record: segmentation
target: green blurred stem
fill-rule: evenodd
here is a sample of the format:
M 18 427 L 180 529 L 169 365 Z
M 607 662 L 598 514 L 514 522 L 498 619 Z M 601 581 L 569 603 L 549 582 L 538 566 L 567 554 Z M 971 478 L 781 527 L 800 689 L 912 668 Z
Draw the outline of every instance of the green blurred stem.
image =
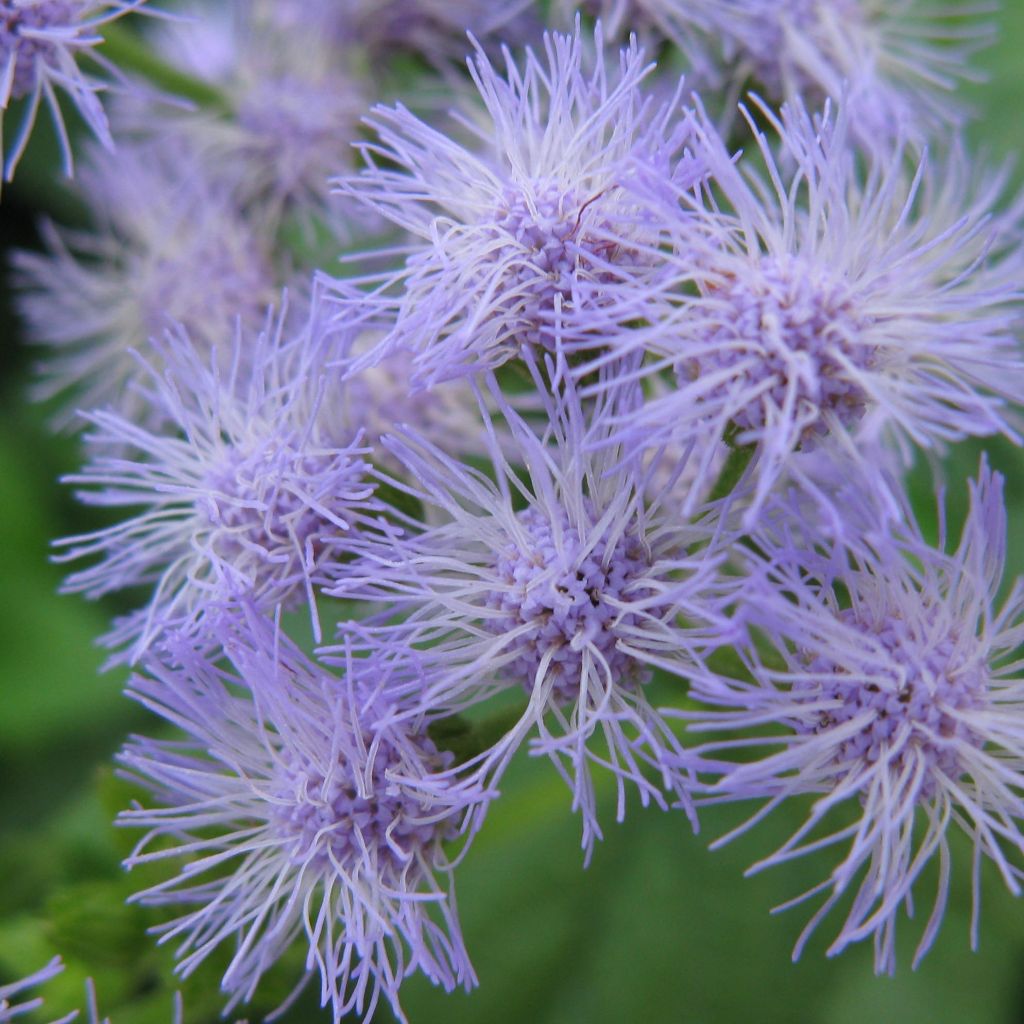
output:
M 435 722 L 430 726 L 428 731 L 431 739 L 439 749 L 447 751 L 454 755 L 458 764 L 463 764 L 491 748 L 522 719 L 522 709 L 510 708 L 478 722 L 471 722 L 458 714 Z
M 730 445 L 730 450 L 720 474 L 709 496 L 709 502 L 717 501 L 731 494 L 749 465 L 756 451 L 756 445 L 752 444 L 737 446 L 733 446 L 731 436 L 727 433 L 725 440 Z
M 201 107 L 224 112 L 229 111 L 229 104 L 221 92 L 207 83 L 183 72 L 155 56 L 149 46 L 134 32 L 118 24 L 110 24 L 103 28 L 104 41 L 99 52 L 121 70 L 141 76 L 163 91 L 190 100 Z

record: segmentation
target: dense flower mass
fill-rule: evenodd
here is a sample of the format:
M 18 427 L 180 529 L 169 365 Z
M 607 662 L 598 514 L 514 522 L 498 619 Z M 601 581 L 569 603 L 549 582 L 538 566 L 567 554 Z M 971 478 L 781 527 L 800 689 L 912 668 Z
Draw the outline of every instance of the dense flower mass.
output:
M 719 769 L 718 791 L 734 799 L 761 797 L 767 801 L 750 825 L 790 796 L 819 793 L 805 823 L 780 848 L 756 865 L 760 869 L 819 849 L 844 845 L 845 854 L 829 876 L 793 903 L 824 893 L 825 898 L 797 947 L 832 907 L 843 905 L 846 917 L 830 952 L 835 954 L 856 940 L 873 939 L 877 971 L 894 971 L 896 919 L 932 858 L 940 858 L 938 891 L 917 950 L 918 960 L 934 942 L 950 887 L 949 823 L 958 822 L 974 844 L 973 898 L 979 900 L 977 863 L 983 855 L 992 860 L 1012 893 L 1019 893 L 1024 875 L 1024 836 L 1018 824 L 1024 812 L 1024 689 L 1015 655 L 1024 637 L 1024 598 L 1019 581 L 1002 605 L 997 604 L 1006 532 L 1001 480 L 985 468 L 971 491 L 971 507 L 959 547 L 951 554 L 928 546 L 913 524 L 854 550 L 813 552 L 788 546 L 784 532 L 757 537 L 762 557 L 752 568 L 743 612 L 779 658 L 769 658 L 754 639 L 743 649 L 750 680 L 709 679 L 697 692 L 715 708 L 705 726 L 722 729 L 752 725 L 760 734 L 766 755 Z M 842 811 L 851 802 L 858 810 L 844 817 Z
M 83 487 L 82 501 L 108 507 L 142 506 L 144 511 L 111 527 L 61 541 L 61 561 L 91 556 L 99 561 L 67 578 L 65 588 L 94 596 L 141 584 L 154 584 L 148 608 L 122 621 L 106 640 L 113 647 L 127 646 L 135 660 L 165 627 L 191 624 L 209 603 L 233 594 L 243 594 L 265 609 L 306 598 L 317 628 L 313 581 L 331 552 L 345 545 L 355 520 L 372 505 L 372 489 L 359 433 L 332 437 L 330 416 L 321 412 L 329 383 L 324 369 L 332 359 L 331 334 L 319 334 L 320 346 L 312 344 L 310 330 L 288 334 L 283 313 L 254 340 L 238 334 L 231 349 L 230 372 L 222 376 L 214 359 L 206 361 L 183 331 L 166 336 L 164 376 L 153 373 L 148 398 L 160 410 L 165 428 L 148 430 L 109 410 L 89 414 L 91 462 L 68 481 Z
M 91 513 L 57 544 L 56 561 L 76 563 L 63 588 L 99 599 L 124 591 L 104 645 L 137 668 L 129 693 L 160 721 L 156 738 L 132 737 L 94 807 L 133 790 L 119 823 L 144 831 L 126 862 L 139 893 L 113 925 L 100 917 L 78 948 L 136 972 L 114 991 L 129 1001 L 169 983 L 135 945 L 142 926 L 169 944 L 197 1020 L 217 1012 L 201 990 L 216 975 L 230 1014 L 309 1021 L 316 996 L 332 1024 L 381 1012 L 407 1022 L 410 975 L 449 991 L 477 984 L 455 906 L 454 874 L 479 829 L 478 881 L 507 876 L 525 904 L 533 875 L 502 862 L 501 790 L 519 785 L 513 762 L 527 754 L 568 787 L 588 863 L 609 817 L 624 823 L 631 801 L 675 813 L 681 827 L 748 799 L 761 806 L 720 844 L 772 814 L 789 837 L 750 870 L 833 853 L 835 864 L 791 903 L 819 900 L 796 951 L 830 912 L 841 921 L 830 954 L 870 938 L 878 972 L 895 969 L 897 923 L 930 886 L 935 895 L 918 939 L 918 959 L 935 943 L 966 842 L 976 941 L 982 862 L 1016 895 L 1024 888 L 1023 582 L 1007 585 L 1003 480 L 983 463 L 956 550 L 918 523 L 929 470 L 960 440 L 1020 439 L 1024 200 L 1012 199 L 1008 172 L 975 163 L 958 131 L 967 109 L 946 101 L 989 31 L 982 9 L 932 10 L 904 0 L 511 0 L 186 0 L 138 26 L 103 27 L 145 0 L 0 0 L 0 106 L 23 103 L 26 120 L 5 165 L 9 178 L 44 100 L 71 161 L 57 93 L 64 92 L 98 138 L 74 192 L 71 226 L 43 225 L 43 251 L 15 254 L 16 305 L 43 356 L 39 397 L 58 400 L 54 424 L 79 423 L 84 466 L 66 477 Z M 11 1001 L 61 969 L 60 962 L 0 990 L 0 1022 L 30 1010 Z M 92 868 L 76 854 L 50 857 L 30 879 L 74 865 L 70 904 Z M 513 830 L 540 849 L 525 800 Z M 138 77 L 105 115 L 99 91 Z M 72 935 L 66 914 L 38 943 Z
M 697 666 L 702 652 L 722 642 L 730 627 L 721 611 L 728 587 L 715 573 L 722 554 L 719 525 L 711 514 L 678 519 L 678 473 L 668 477 L 606 445 L 593 457 L 583 457 L 590 437 L 607 434 L 614 412 L 635 399 L 635 388 L 586 410 L 572 389 L 548 405 L 549 420 L 541 437 L 508 406 L 503 411 L 515 451 L 492 442 L 493 481 L 408 432 L 387 443 L 408 477 L 417 481 L 410 494 L 424 510 L 426 522 L 361 534 L 352 544 L 358 561 L 348 566 L 336 595 L 385 602 L 376 622 L 364 624 L 370 648 L 397 665 L 410 661 L 421 667 L 428 687 L 419 697 L 425 707 L 463 709 L 508 688 L 526 692 L 527 704 L 505 737 L 481 757 L 481 772 L 499 775 L 516 748 L 536 730 L 532 750 L 553 758 L 571 783 L 574 805 L 582 812 L 585 849 L 600 835 L 590 764 L 610 766 L 620 789 L 629 781 L 643 798 L 666 806 L 662 788 L 689 802 L 686 762 L 677 740 L 643 693 L 654 666 L 685 677 Z M 646 776 L 647 767 L 660 777 L 660 787 Z
M 262 974 L 303 932 L 310 942 L 307 970 L 319 972 L 322 1003 L 329 1004 L 336 1021 L 352 1010 L 369 1016 L 382 995 L 403 1021 L 397 990 L 405 974 L 418 970 L 448 989 L 476 981 L 459 933 L 453 900 L 442 883 L 453 867 L 444 843 L 458 838 L 467 810 L 484 799 L 484 792 L 443 772 L 451 760 L 388 699 L 387 677 L 349 659 L 345 678 L 332 677 L 276 634 L 274 626 L 258 615 L 231 614 L 222 634 L 232 669 L 223 670 L 188 647 L 171 642 L 169 664 L 150 659 L 147 675 L 133 679 L 132 696 L 186 731 L 187 745 L 138 739 L 121 756 L 121 762 L 152 789 L 161 806 L 126 811 L 121 823 L 148 830 L 128 864 L 143 865 L 187 853 L 190 859 L 177 876 L 139 894 L 141 902 L 191 908 L 160 929 L 163 940 L 179 940 L 180 972 L 187 977 L 219 942 L 231 941 L 235 949 L 222 985 L 235 1001 L 250 998 Z M 228 860 L 239 865 L 235 875 L 218 870 Z M 200 828 L 206 838 L 188 836 Z
M 582 4 L 564 3 L 566 13 L 580 7 L 600 16 L 611 34 L 622 37 L 637 30 L 653 46 L 668 39 L 682 54 L 711 101 L 719 91 L 732 98 L 748 83 L 774 102 L 802 100 L 817 106 L 827 100 L 845 99 L 853 113 L 852 128 L 858 144 L 868 148 L 908 134 L 918 140 L 963 122 L 966 110 L 953 94 L 959 83 L 979 77 L 970 64 L 971 55 L 994 40 L 995 26 L 981 16 L 992 12 L 980 5 L 938 7 L 909 0 L 593 0 Z
M 227 0 L 215 14 L 203 2 L 186 9 L 192 17 L 154 24 L 151 35 L 161 57 L 216 92 L 232 116 L 212 108 L 199 117 L 171 108 L 162 112 L 162 134 L 172 134 L 205 158 L 207 175 L 233 191 L 237 202 L 248 210 L 250 219 L 273 228 L 290 215 L 323 215 L 328 177 L 347 165 L 358 116 L 365 105 L 352 66 L 355 56 L 341 43 L 345 35 L 336 23 L 347 4 L 276 4 L 253 0 Z M 146 107 L 132 119 L 152 116 Z
M 197 155 L 177 140 L 156 139 L 121 144 L 116 154 L 93 150 L 79 177 L 79 187 L 92 212 L 92 231 L 62 232 L 46 224 L 47 255 L 19 251 L 13 259 L 21 284 L 20 309 L 36 340 L 50 350 L 42 365 L 41 396 L 72 396 L 56 420 L 63 428 L 83 425 L 75 410 L 113 406 L 130 418 L 151 422 L 157 411 L 146 403 L 137 385 L 141 373 L 136 351 L 144 351 L 151 362 L 159 361 L 156 349 L 146 344 L 177 324 L 185 328 L 196 351 L 213 352 L 241 319 L 247 330 L 257 330 L 276 295 L 270 250 L 223 186 L 204 177 Z

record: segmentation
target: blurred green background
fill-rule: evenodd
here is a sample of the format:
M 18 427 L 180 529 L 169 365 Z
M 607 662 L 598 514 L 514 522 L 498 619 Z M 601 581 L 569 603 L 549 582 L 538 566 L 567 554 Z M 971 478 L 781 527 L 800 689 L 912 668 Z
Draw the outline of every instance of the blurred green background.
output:
M 875 978 L 870 948 L 858 947 L 831 961 L 824 956 L 832 923 L 827 921 L 796 965 L 789 952 L 807 917 L 806 907 L 775 917 L 768 911 L 825 875 L 829 862 L 810 859 L 745 880 L 742 870 L 784 837 L 802 812 L 797 807 L 720 852 L 708 853 L 706 844 L 738 819 L 737 810 L 706 811 L 701 836 L 691 836 L 683 816 L 630 806 L 626 825 L 610 824 L 588 870 L 582 871 L 578 823 L 569 812 L 567 792 L 546 762 L 519 760 L 459 874 L 459 904 L 481 987 L 447 996 L 415 978 L 405 988 L 405 1005 L 414 1024 L 456 1021 L 477 1024 L 618 1024 L 622 1022 L 845 1024 L 862 1021 L 995 1024 L 1024 1022 L 1024 902 L 1012 898 L 991 871 L 984 871 L 980 951 L 969 951 L 969 860 L 965 843 L 955 843 L 955 890 L 935 948 L 915 973 L 909 965 L 922 920 L 904 922 L 898 977 Z M 35 970 L 60 951 L 69 970 L 45 990 L 52 1016 L 81 1004 L 83 978 L 95 976 L 102 1010 L 118 1024 L 170 1021 L 170 955 L 145 938 L 146 914 L 122 905 L 139 880 L 125 878 L 118 865 L 132 839 L 113 830 L 109 819 L 128 797 L 107 766 L 123 735 L 148 723 L 120 694 L 124 674 L 98 674 L 102 656 L 92 644 L 116 609 L 55 594 L 62 572 L 48 562 L 48 541 L 89 525 L 57 478 L 76 467 L 77 444 L 48 435 L 44 412 L 25 399 L 34 354 L 20 340 L 9 297 L 6 255 L 0 266 L 0 539 L 0 984 Z M 973 129 L 974 146 L 995 161 L 1024 150 L 1024 3 L 1005 0 L 998 43 L 979 59 L 992 78 L 969 92 L 983 115 Z M 0 241 L 5 249 L 35 245 L 36 210 L 54 211 L 60 195 L 31 169 L 31 156 L 0 207 Z M 1009 477 L 1011 575 L 1024 570 L 1024 459 L 1010 445 L 989 444 L 990 459 Z M 217 1020 L 216 970 L 184 988 L 187 1021 Z M 954 451 L 947 466 L 952 502 L 961 512 L 965 478 L 976 471 L 980 445 Z M 266 1001 L 248 1011 L 253 1021 L 287 990 L 287 977 L 269 980 Z M 307 999 L 284 1018 L 293 1021 L 325 1020 Z M 926 507 L 930 481 L 923 469 L 914 479 Z M 37 166 L 47 144 L 45 132 L 36 147 Z M 614 810 L 606 793 L 605 821 L 612 822 Z

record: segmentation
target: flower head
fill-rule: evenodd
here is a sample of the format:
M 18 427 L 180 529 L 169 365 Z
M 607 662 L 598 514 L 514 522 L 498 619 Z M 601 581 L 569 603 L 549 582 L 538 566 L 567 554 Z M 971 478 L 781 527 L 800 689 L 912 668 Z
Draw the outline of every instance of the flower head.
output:
M 839 904 L 847 913 L 830 955 L 863 938 L 874 940 L 876 970 L 891 972 L 895 967 L 894 935 L 900 906 L 909 904 L 927 864 L 938 856 L 938 890 L 916 954 L 919 959 L 932 944 L 941 923 L 950 884 L 949 826 L 956 822 L 970 837 L 975 853 L 972 875 L 976 927 L 980 860 L 989 857 L 1014 895 L 1022 891 L 1024 844 L 1024 687 L 1016 654 L 1024 637 L 1024 589 L 1019 581 L 1000 608 L 997 597 L 1004 556 L 1005 524 L 1001 479 L 985 469 L 971 491 L 971 507 L 959 547 L 952 553 L 929 548 L 913 525 L 847 546 L 820 544 L 818 551 L 789 546 L 785 530 L 755 537 L 762 559 L 755 562 L 743 591 L 746 617 L 761 637 L 744 648 L 749 680 L 699 680 L 695 694 L 714 709 L 697 717 L 707 729 L 748 729 L 753 736 L 706 745 L 703 755 L 721 755 L 739 744 L 745 748 L 744 763 L 719 762 L 717 794 L 724 799 L 763 798 L 766 805 L 738 831 L 743 831 L 788 798 L 817 794 L 804 825 L 753 871 L 825 848 L 844 849 L 829 876 L 792 903 L 824 894 L 824 900 L 798 942 L 797 954 L 822 917 Z
M 600 836 L 590 767 L 607 766 L 617 779 L 622 817 L 626 783 L 635 786 L 643 801 L 667 806 L 661 786 L 688 806 L 688 779 L 680 746 L 644 692 L 655 667 L 685 678 L 703 650 L 721 641 L 729 627 L 720 612 L 726 585 L 717 572 L 721 551 L 714 519 L 679 517 L 674 486 L 682 469 L 663 479 L 656 464 L 641 465 L 608 447 L 586 456 L 588 438 L 608 429 L 610 401 L 587 410 L 572 390 L 550 403 L 550 422 L 540 437 L 507 407 L 503 411 L 513 445 L 499 447 L 491 417 L 484 412 L 493 478 L 462 464 L 407 430 L 385 441 L 412 484 L 399 484 L 424 510 L 425 524 L 408 517 L 402 528 L 362 533 L 336 595 L 383 602 L 378 618 L 360 626 L 368 647 L 388 663 L 420 665 L 425 680 L 415 696 L 426 708 L 457 711 L 506 690 L 527 704 L 506 736 L 477 760 L 479 772 L 499 774 L 519 745 L 533 733 L 532 752 L 550 756 L 571 786 L 574 806 L 582 812 L 584 848 Z
M 147 0 L 0 0 L 0 117 L 12 101 L 25 99 L 26 108 L 13 148 L 5 157 L 4 176 L 9 182 L 25 148 L 41 103 L 45 100 L 59 135 L 66 173 L 70 175 L 72 168 L 71 146 L 57 96 L 57 88 L 67 95 L 96 137 L 108 148 L 113 148 L 107 118 L 97 96 L 107 84 L 83 72 L 76 61 L 86 54 L 107 74 L 117 77 L 116 68 L 95 48 L 104 41 L 99 29 L 126 13 L 141 8 Z
M 417 352 L 420 379 L 428 383 L 498 365 L 532 344 L 553 348 L 562 330 L 586 317 L 602 287 L 613 287 L 625 267 L 634 283 L 641 267 L 657 265 L 652 253 L 659 232 L 654 218 L 633 198 L 629 186 L 640 165 L 657 170 L 669 188 L 694 175 L 684 149 L 687 132 L 678 97 L 658 109 L 641 88 L 650 69 L 635 46 L 621 52 L 618 70 L 609 70 L 599 34 L 592 53 L 578 31 L 574 36 L 546 35 L 543 58 L 529 49 L 519 64 L 507 53 L 504 75 L 479 51 L 469 65 L 484 108 L 467 110 L 459 119 L 476 140 L 468 147 L 423 123 L 406 109 L 378 107 L 367 121 L 380 140 L 362 147 L 369 168 L 339 182 L 339 187 L 415 236 L 405 267 L 387 286 L 400 289 L 395 327 L 380 348 L 403 347 Z
M 169 334 L 163 347 L 165 373 L 151 372 L 149 400 L 164 410 L 163 430 L 147 430 L 114 411 L 97 410 L 86 417 L 94 429 L 86 438 L 92 461 L 67 481 L 87 488 L 78 494 L 85 503 L 109 507 L 142 506 L 142 511 L 109 528 L 59 541 L 61 562 L 90 556 L 98 562 L 69 576 L 64 589 L 94 596 L 139 584 L 154 584 L 147 610 L 124 621 L 107 639 L 112 646 L 129 644 L 134 659 L 170 624 L 193 621 L 209 603 L 238 593 L 265 609 L 307 598 L 316 625 L 313 584 L 328 555 L 341 547 L 363 511 L 372 506 L 372 486 L 359 433 L 336 437 L 321 409 L 331 403 L 329 338 L 304 330 L 288 335 L 284 312 L 255 339 L 236 333 L 230 373 L 220 374 L 216 358 L 208 361 L 193 349 L 184 331 Z
M 750 79 L 774 103 L 802 101 L 816 108 L 828 99 L 844 101 L 851 111 L 851 129 L 860 145 L 869 148 L 908 136 L 922 140 L 964 120 L 964 107 L 952 96 L 958 84 L 979 77 L 969 63 L 970 56 L 993 40 L 995 27 L 983 16 L 992 12 L 986 5 L 932 6 L 909 0 L 595 0 L 586 6 L 602 17 L 611 36 L 636 29 L 652 44 L 666 38 L 682 50 L 708 100 L 713 89 L 732 96 Z
M 135 739 L 121 756 L 121 762 L 154 793 L 160 806 L 125 811 L 119 823 L 148 830 L 128 866 L 189 855 L 178 875 L 137 895 L 147 905 L 185 905 L 181 916 L 158 928 L 162 941 L 179 940 L 180 973 L 187 976 L 220 942 L 231 941 L 235 950 L 222 982 L 233 1004 L 251 997 L 264 971 L 297 941 L 308 943 L 307 970 L 319 974 L 322 1003 L 330 1004 L 335 1022 L 353 1010 L 369 1018 L 382 995 L 404 1022 L 397 994 L 404 976 L 418 970 L 447 990 L 476 981 L 461 939 L 450 887 L 453 856 L 445 847 L 460 836 L 467 810 L 484 798 L 482 792 L 447 773 L 451 758 L 431 742 L 421 718 L 418 728 L 402 717 L 386 692 L 386 676 L 349 658 L 345 678 L 335 677 L 307 659 L 258 614 L 225 613 L 217 629 L 231 668 L 218 667 L 186 644 L 168 644 L 163 662 L 151 661 L 148 675 L 133 679 L 131 695 L 187 733 L 183 743 Z
M 894 437 L 927 447 L 972 436 L 1014 432 L 1012 416 L 1003 406 L 1019 397 L 1024 366 L 1015 337 L 1021 322 L 1019 208 L 1000 216 L 992 213 L 1002 183 L 997 176 L 972 190 L 965 185 L 969 168 L 955 158 L 939 162 L 924 156 L 911 176 L 902 149 L 871 160 L 864 172 L 851 146 L 846 115 L 813 119 L 800 107 L 789 107 L 780 121 L 762 108 L 782 136 L 777 152 L 760 133 L 756 138 L 768 174 L 737 163 L 708 123 L 701 128 L 699 148 L 714 183 L 706 195 L 682 196 L 681 216 L 666 210 L 665 222 L 677 224 L 677 240 L 664 259 L 676 265 L 675 283 L 632 300 L 627 294 L 619 319 L 640 319 L 650 326 L 620 333 L 610 355 L 644 348 L 658 357 L 642 369 L 643 374 L 672 369 L 678 388 L 654 400 L 626 426 L 637 442 L 730 436 L 757 449 L 755 509 L 759 507 L 797 449 L 811 447 L 827 436 L 869 447 L 881 437 Z
M 41 367 L 40 398 L 61 394 L 74 398 L 58 413 L 59 426 L 79 426 L 75 410 L 114 406 L 128 418 L 151 422 L 160 410 L 146 407 L 139 388 L 131 386 L 141 375 L 135 350 L 145 351 L 148 360 L 159 362 L 158 349 L 147 342 L 175 324 L 185 327 L 195 348 L 208 354 L 228 335 L 239 317 L 247 329 L 257 329 L 276 293 L 269 249 L 245 218 L 231 195 L 208 177 L 198 158 L 179 138 L 122 143 L 115 156 L 94 149 L 80 177 L 81 194 L 91 209 L 92 231 L 60 231 L 47 222 L 43 228 L 49 251 L 46 255 L 22 250 L 13 257 L 21 292 L 18 305 L 34 340 L 50 349 Z
M 334 24 L 348 4 L 304 3 L 267 4 L 253 0 L 226 0 L 212 16 L 207 4 L 198 4 L 194 17 L 153 26 L 152 43 L 162 58 L 207 82 L 221 94 L 232 116 L 215 111 L 198 114 L 169 110 L 157 121 L 162 132 L 172 131 L 203 156 L 207 175 L 232 189 L 237 202 L 246 209 L 249 218 L 273 230 L 292 213 L 304 218 L 330 216 L 331 227 L 343 230 L 342 220 L 328 205 L 328 178 L 349 166 L 358 117 L 365 105 L 353 63 L 353 52 Z M 150 128 L 154 112 L 146 105 L 142 129 Z

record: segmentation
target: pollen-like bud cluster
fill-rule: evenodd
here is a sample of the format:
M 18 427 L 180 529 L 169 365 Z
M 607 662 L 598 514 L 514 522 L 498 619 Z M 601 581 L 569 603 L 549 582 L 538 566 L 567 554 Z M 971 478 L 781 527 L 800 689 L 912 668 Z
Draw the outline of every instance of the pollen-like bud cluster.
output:
M 36 66 L 36 60 L 53 64 L 60 46 L 59 38 L 48 39 L 45 30 L 64 27 L 71 23 L 84 5 L 81 0 L 40 0 L 27 5 L 13 0 L 1 0 L 0 5 L 0 67 L 13 63 L 11 94 L 16 100 L 24 97 L 37 87 L 39 72 Z
M 722 287 L 709 293 L 709 304 L 715 308 L 717 325 L 700 344 L 701 354 L 683 363 L 688 384 L 720 379 L 718 391 L 723 401 L 737 391 L 749 397 L 735 412 L 733 421 L 739 429 L 764 431 L 775 410 L 791 409 L 807 435 L 827 432 L 821 414 L 833 413 L 845 427 L 854 427 L 867 408 L 868 397 L 858 379 L 876 368 L 876 351 L 865 339 L 866 315 L 859 310 L 847 283 L 830 278 L 827 268 L 815 266 L 798 257 L 764 258 L 754 272 L 727 279 Z
M 886 662 L 868 675 L 851 674 L 844 664 L 831 661 L 827 654 L 818 655 L 808 665 L 808 685 L 801 685 L 793 696 L 821 707 L 813 732 L 845 733 L 856 724 L 859 729 L 838 745 L 834 757 L 838 768 L 860 760 L 867 765 L 888 761 L 896 773 L 922 773 L 921 797 L 932 797 L 942 778 L 955 784 L 970 768 L 970 760 L 963 756 L 965 747 L 977 752 L 985 738 L 969 725 L 970 713 L 984 709 L 988 682 L 972 644 L 966 651 L 956 638 L 928 628 L 927 621 L 913 630 L 906 620 L 895 616 L 881 623 L 861 623 L 849 609 L 839 619 L 863 633 L 868 649 L 880 647 Z
M 584 679 L 593 671 L 607 676 L 626 688 L 644 682 L 650 672 L 619 648 L 619 639 L 628 636 L 638 617 L 630 606 L 651 594 L 643 579 L 650 568 L 650 556 L 638 538 L 608 523 L 604 528 L 591 517 L 586 523 L 573 524 L 563 511 L 554 523 L 535 507 L 519 514 L 517 524 L 523 532 L 499 552 L 495 567 L 502 589 L 496 589 L 487 604 L 501 614 L 487 622 L 494 635 L 507 637 L 515 657 L 501 669 L 504 676 L 529 690 L 549 678 L 555 698 L 562 703 L 578 700 Z
M 366 734 L 355 745 L 366 752 L 366 766 L 340 756 L 332 764 L 303 761 L 300 752 L 283 750 L 277 782 L 274 825 L 283 833 L 294 837 L 291 862 L 318 870 L 331 870 L 333 865 L 342 865 L 347 871 L 367 859 L 389 874 L 406 871 L 425 850 L 456 836 L 455 823 L 433 816 L 426 796 L 401 784 L 403 756 L 386 736 L 378 738 Z M 441 755 L 427 737 L 407 739 L 417 747 L 416 752 L 424 767 L 442 768 L 448 766 L 452 757 Z

